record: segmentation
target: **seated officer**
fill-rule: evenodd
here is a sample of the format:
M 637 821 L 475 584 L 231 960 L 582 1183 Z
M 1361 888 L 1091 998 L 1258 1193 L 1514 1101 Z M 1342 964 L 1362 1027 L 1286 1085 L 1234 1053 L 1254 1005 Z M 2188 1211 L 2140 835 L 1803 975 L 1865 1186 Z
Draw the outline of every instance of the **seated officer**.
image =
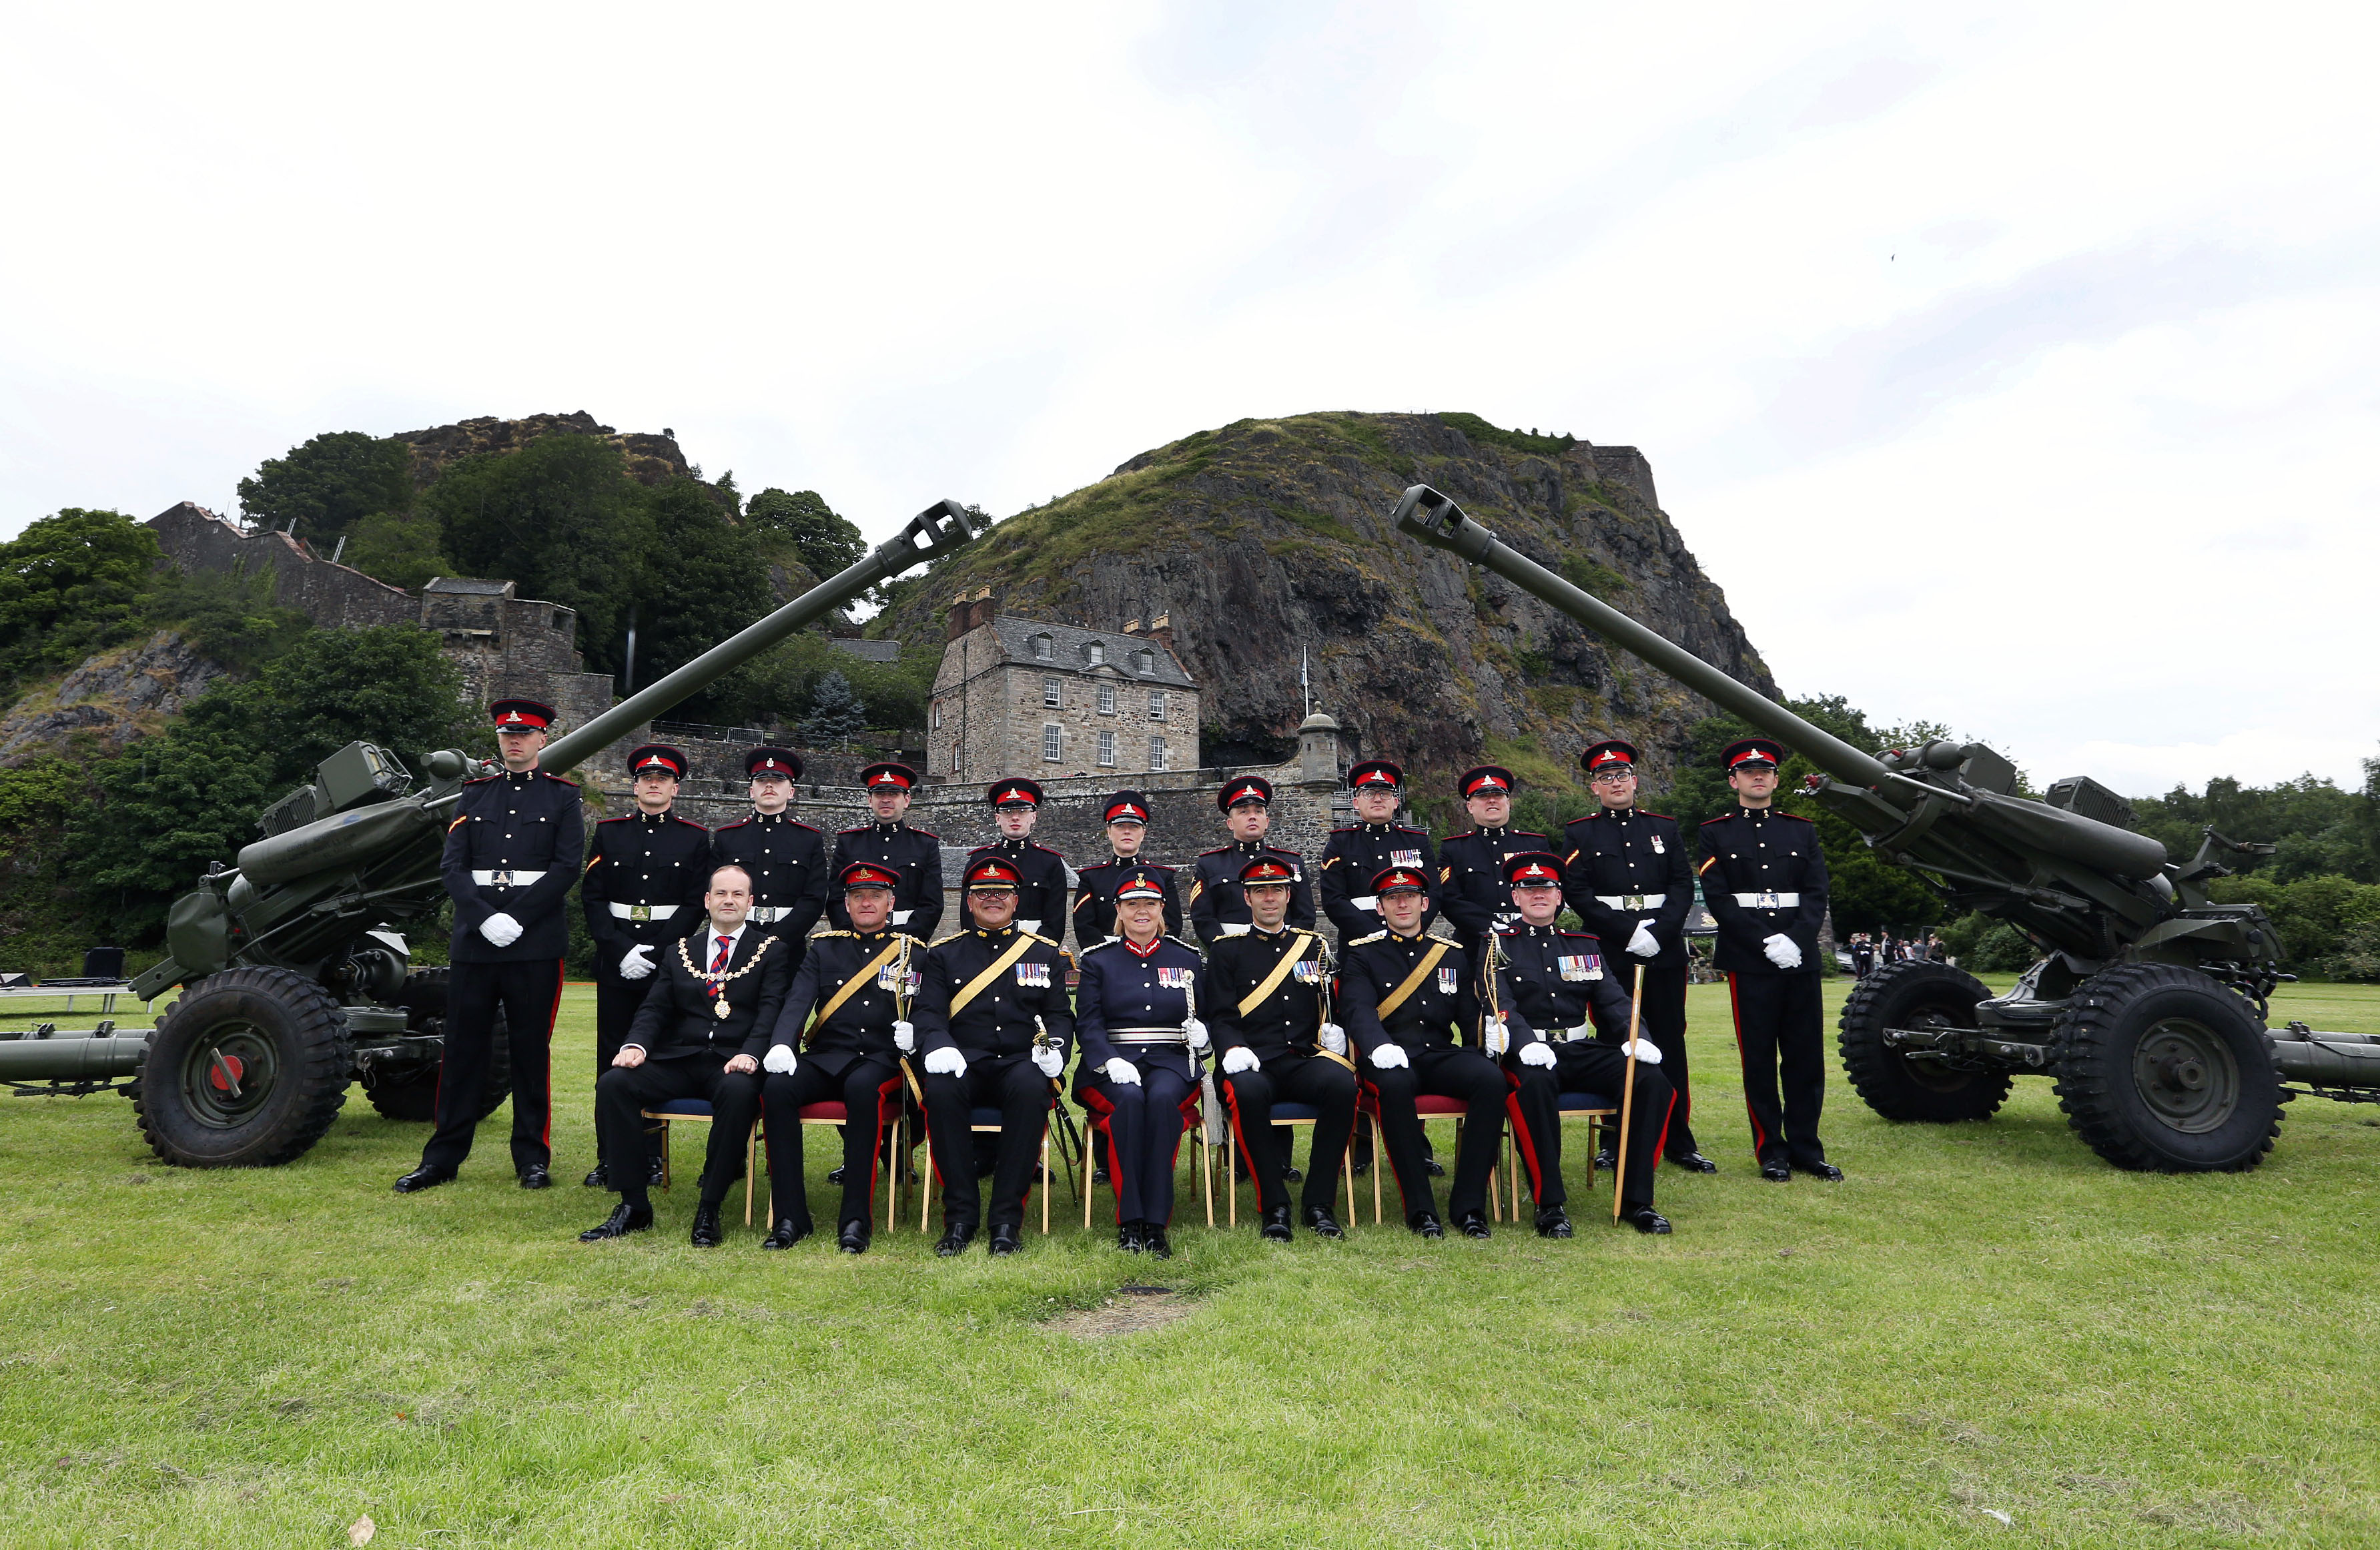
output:
M 764 1060 L 763 1105 L 771 1173 L 772 1229 L 762 1248 L 790 1248 L 812 1230 L 804 1187 L 802 1106 L 837 1100 L 847 1106 L 838 1244 L 844 1253 L 864 1253 L 871 1239 L 874 1186 L 881 1132 L 875 1120 L 882 1096 L 901 1083 L 899 1057 L 914 1047 L 914 1030 L 904 1015 L 925 944 L 890 926 L 898 877 L 872 862 L 853 862 L 840 874 L 841 906 L 852 929 L 820 932 L 792 979 Z
M 1319 1110 L 1303 1195 L 1305 1224 L 1321 1237 L 1339 1240 L 1344 1233 L 1331 1212 L 1356 1108 L 1356 1084 L 1344 1032 L 1327 1021 L 1324 951 L 1317 934 L 1285 927 L 1293 878 L 1289 866 L 1271 857 L 1256 857 L 1242 866 L 1238 878 L 1253 918 L 1250 932 L 1216 940 L 1207 967 L 1214 1002 L 1212 1033 L 1220 1056 L 1219 1091 L 1257 1186 L 1264 1239 L 1291 1241 L 1287 1148 L 1270 1119 L 1275 1099 L 1312 1104 Z
M 1451 942 L 1422 934 L 1421 918 L 1428 893 L 1418 868 L 1389 867 L 1371 880 L 1386 928 L 1346 946 L 1340 970 L 1340 1005 L 1349 1033 L 1364 1054 L 1364 1081 L 1375 1091 L 1384 1136 L 1411 1228 L 1428 1239 L 1445 1236 L 1422 1153 L 1424 1128 L 1415 1100 L 1423 1092 L 1465 1103 L 1466 1116 L 1450 1193 L 1450 1205 L 1465 1236 L 1487 1239 L 1486 1188 L 1499 1147 L 1508 1083 L 1495 1061 L 1462 1038 L 1478 1021 L 1478 1000 L 1464 953 Z
M 1076 1029 L 1084 1053 L 1077 1071 L 1077 1097 L 1092 1114 L 1104 1116 L 1111 1131 L 1120 1248 L 1171 1258 L 1166 1230 L 1172 1205 L 1174 1162 L 1186 1119 L 1181 1106 L 1200 1090 L 1200 1052 L 1208 1047 L 1209 1035 L 1195 1011 L 1208 1002 L 1202 962 L 1194 947 L 1161 933 L 1164 888 L 1153 872 L 1136 868 L 1121 878 L 1115 893 L 1121 937 L 1087 951 L 1082 958 L 1076 1006 Z
M 720 1204 L 744 1165 L 746 1144 L 758 1108 L 759 1057 L 786 992 L 791 960 L 781 940 L 747 924 L 751 879 L 739 866 L 726 866 L 712 873 L 704 901 L 709 917 L 703 928 L 662 947 L 646 999 L 596 1090 L 601 1148 L 622 1202 L 603 1223 L 579 1235 L 582 1241 L 599 1241 L 650 1228 L 648 1143 L 642 1110 L 671 1099 L 703 1098 L 714 1111 L 690 1241 L 698 1248 L 721 1243 Z
M 1618 1100 L 1628 1077 L 1626 1036 L 1631 1002 L 1594 935 L 1560 929 L 1553 924 L 1561 907 L 1562 859 L 1545 853 L 1514 856 L 1506 866 L 1520 921 L 1501 930 L 1497 939 L 1497 1002 L 1504 1032 L 1488 1031 L 1491 1046 L 1501 1041 L 1520 1085 L 1514 1100 L 1528 1120 L 1521 1131 L 1521 1151 L 1538 1205 L 1537 1227 L 1541 1236 L 1568 1238 L 1572 1232 L 1562 1208 L 1560 1114 L 1541 1115 L 1527 1095 L 1549 1073 L 1560 1092 L 1590 1093 Z M 1675 1095 L 1660 1070 L 1661 1053 L 1647 1038 L 1639 1038 L 1621 1216 L 1643 1233 L 1669 1233 L 1671 1226 L 1653 1207 L 1654 1178 Z
M 937 943 L 928 951 L 914 1017 L 925 1075 L 922 1086 L 932 1155 L 943 1182 L 945 1231 L 935 1251 L 945 1257 L 964 1253 L 977 1231 L 980 1203 L 970 1115 L 977 1105 L 1002 1110 L 990 1211 L 990 1253 L 996 1256 L 1019 1253 L 1026 1190 L 1035 1173 L 1052 1089 L 1063 1067 L 1075 1027 L 1066 979 L 1072 961 L 1056 943 L 1015 925 L 1022 877 L 1007 856 L 978 852 L 963 880 L 975 927 Z

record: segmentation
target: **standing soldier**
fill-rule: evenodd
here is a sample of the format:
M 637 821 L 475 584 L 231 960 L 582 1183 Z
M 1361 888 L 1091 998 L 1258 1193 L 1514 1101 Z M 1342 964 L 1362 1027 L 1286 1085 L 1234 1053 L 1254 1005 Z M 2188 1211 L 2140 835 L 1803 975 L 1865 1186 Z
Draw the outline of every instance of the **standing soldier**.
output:
M 1761 1178 L 1771 1182 L 1787 1182 L 1795 1169 L 1837 1181 L 1843 1174 L 1827 1160 L 1817 1132 L 1826 1074 L 1816 934 L 1828 909 L 1828 872 L 1814 824 L 1771 806 L 1784 750 L 1773 740 L 1755 736 L 1730 745 L 1720 757 L 1739 806 L 1701 826 L 1703 895 L 1718 931 L 1714 964 L 1729 977 L 1748 1110 Z
M 797 969 L 809 933 L 826 911 L 830 869 L 824 839 L 818 829 L 793 817 L 790 804 L 804 764 L 790 749 L 765 746 L 749 749 L 744 760 L 754 812 L 750 817 L 722 828 L 711 836 L 714 863 L 738 865 L 751 876 L 755 902 L 749 918 L 755 926 L 782 938 L 786 962 Z
M 1002 1116 L 993 1173 L 990 1251 L 996 1257 L 1019 1253 L 1026 1192 L 1036 1171 L 1054 1088 L 1071 1046 L 1075 1022 L 1067 980 L 1071 961 L 1055 941 L 1023 928 L 1015 919 L 1025 878 L 1006 855 L 981 851 L 970 858 L 964 883 L 973 927 L 945 939 L 928 951 L 914 1020 L 925 1073 L 922 1084 L 931 1153 L 943 1184 L 945 1229 L 934 1251 L 944 1257 L 963 1253 L 976 1234 L 981 1205 L 970 1115 L 976 1107 L 997 1108 Z
M 1381 929 L 1377 899 L 1356 891 L 1385 868 L 1395 866 L 1419 870 L 1427 880 L 1440 875 L 1437 854 L 1426 831 L 1393 822 L 1402 805 L 1402 769 L 1388 760 L 1366 760 L 1352 766 L 1348 777 L 1358 824 L 1333 830 L 1318 869 L 1322 909 L 1338 930 L 1342 945 Z M 1424 929 L 1439 912 L 1438 890 L 1433 881 L 1423 913 Z
M 1139 860 L 1150 815 L 1147 799 L 1138 791 L 1123 790 L 1111 794 L 1103 809 L 1106 832 L 1112 853 L 1112 858 L 1079 871 L 1073 911 L 1075 938 L 1078 954 L 1116 936 L 1115 890 L 1123 875 L 1138 868 L 1155 875 L 1163 889 L 1162 914 L 1164 933 L 1178 938 L 1184 933 L 1183 916 L 1176 889 L 1176 869 Z
M 1488 1036 L 1506 1045 L 1505 1057 L 1519 1084 L 1514 1104 L 1523 1110 L 1518 1138 L 1538 1205 L 1536 1227 L 1541 1236 L 1569 1238 L 1572 1231 L 1562 1207 L 1560 1114 L 1529 1112 L 1530 1068 L 1549 1072 L 1557 1091 L 1611 1096 L 1627 1086 L 1630 999 L 1595 935 L 1559 929 L 1563 862 L 1552 854 L 1514 856 L 1506 868 L 1520 919 L 1498 936 L 1497 1003 L 1504 1029 Z M 1653 1206 L 1655 1171 L 1666 1126 L 1674 1121 L 1673 1097 L 1658 1047 L 1639 1038 L 1621 1217 L 1643 1233 L 1667 1234 L 1671 1226 Z
M 1201 854 L 1197 859 L 1190 902 L 1190 922 L 1200 942 L 1209 947 L 1221 936 L 1245 934 L 1252 918 L 1239 885 L 1238 873 L 1246 861 L 1261 855 L 1285 861 L 1292 871 L 1292 894 L 1287 918 L 1292 926 L 1311 927 L 1317 920 L 1315 903 L 1300 854 L 1266 843 L 1273 786 L 1261 777 L 1248 776 L 1228 781 L 1217 793 L 1217 805 L 1223 813 L 1233 842 Z
M 1043 793 L 1038 783 L 1026 778 L 1013 778 L 992 782 L 987 793 L 1001 836 L 993 844 L 978 848 L 969 855 L 969 866 L 980 854 L 1001 854 L 1016 875 L 1014 924 L 1026 932 L 1063 938 L 1067 914 L 1067 865 L 1059 853 L 1030 841 Z
M 1275 1099 L 1313 1105 L 1318 1110 L 1303 1197 L 1305 1223 L 1318 1235 L 1332 1240 L 1344 1236 L 1331 1211 L 1357 1107 L 1356 1081 L 1344 1031 L 1326 1018 L 1326 954 L 1318 935 L 1285 926 L 1292 879 L 1288 866 L 1269 856 L 1245 862 L 1238 878 L 1254 919 L 1248 934 L 1219 939 L 1208 957 L 1213 1036 L 1220 1054 L 1219 1085 L 1235 1134 L 1257 1185 L 1262 1236 L 1269 1241 L 1291 1241 L 1289 1151 L 1270 1120 Z
M 1510 887 L 1504 881 L 1505 868 L 1512 856 L 1552 849 L 1547 835 L 1510 828 L 1511 805 L 1517 781 L 1508 769 L 1485 764 L 1466 771 L 1458 779 L 1458 790 L 1474 826 L 1469 832 L 1450 836 L 1439 848 L 1439 900 L 1471 965 L 1484 963 L 1485 941 L 1495 927 L 1513 918 Z
M 415 1193 L 452 1181 L 472 1147 L 498 1011 L 505 1017 L 511 1063 L 513 1110 L 511 1154 L 520 1188 L 551 1187 L 551 1041 L 568 941 L 565 898 L 578 874 L 586 842 L 579 787 L 536 767 L 556 712 L 533 699 L 503 699 L 491 705 L 504 772 L 465 783 L 442 856 L 442 876 L 454 907 L 448 1016 L 434 1114 L 437 1122 L 417 1169 L 395 1181 L 397 1193 Z
M 834 844 L 832 865 L 837 877 L 854 863 L 869 862 L 896 878 L 891 925 L 899 930 L 929 941 L 941 917 L 944 904 L 940 841 L 931 832 L 906 825 L 905 817 L 919 777 L 905 764 L 888 761 L 868 765 L 860 775 L 875 821 L 839 832 Z M 852 928 L 843 897 L 830 901 L 829 916 L 837 929 Z
M 693 927 L 709 883 L 711 836 L 702 826 L 674 815 L 673 804 L 689 767 L 683 752 L 670 745 L 646 745 L 632 750 L 627 758 L 637 812 L 599 822 L 592 829 L 581 892 L 587 924 L 595 946 L 598 1079 L 609 1069 L 650 987 L 657 953 Z M 610 1188 L 599 1132 L 599 1161 L 583 1181 L 588 1188 Z M 654 1156 L 649 1184 L 660 1183 L 660 1158 Z
M 1683 931 L 1693 895 L 1692 862 L 1677 821 L 1636 807 L 1638 752 L 1631 744 L 1614 738 L 1588 745 L 1580 757 L 1599 805 L 1597 812 L 1569 823 L 1564 833 L 1564 900 L 1615 960 L 1623 954 L 1645 964 L 1641 1027 L 1661 1054 L 1663 1072 L 1677 1098 L 1667 1138 L 1669 1161 L 1695 1172 L 1717 1172 L 1717 1165 L 1700 1153 L 1690 1126 L 1692 1106 L 1685 1039 L 1689 961 Z

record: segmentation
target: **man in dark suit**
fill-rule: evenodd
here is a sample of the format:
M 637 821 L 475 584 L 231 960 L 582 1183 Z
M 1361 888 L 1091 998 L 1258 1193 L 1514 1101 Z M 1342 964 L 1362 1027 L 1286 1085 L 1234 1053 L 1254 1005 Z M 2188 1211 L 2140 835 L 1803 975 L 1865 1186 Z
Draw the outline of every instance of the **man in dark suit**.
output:
M 698 1248 L 721 1243 L 720 1205 L 741 1167 L 760 1096 L 759 1061 L 785 996 L 791 959 L 780 938 L 747 924 L 752 881 L 743 868 L 729 864 L 713 872 L 704 902 L 709 917 L 703 928 L 667 946 L 659 956 L 652 987 L 597 1091 L 597 1117 L 602 1149 L 622 1202 L 603 1223 L 579 1235 L 585 1242 L 613 1239 L 651 1227 L 644 1108 L 677 1098 L 704 1098 L 714 1112 L 690 1241 Z

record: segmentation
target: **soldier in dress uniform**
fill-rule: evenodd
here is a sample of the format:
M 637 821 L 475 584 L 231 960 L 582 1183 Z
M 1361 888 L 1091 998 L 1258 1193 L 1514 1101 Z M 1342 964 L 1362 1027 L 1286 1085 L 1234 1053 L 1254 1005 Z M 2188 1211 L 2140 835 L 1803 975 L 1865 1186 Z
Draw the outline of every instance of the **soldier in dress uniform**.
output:
M 944 1232 L 935 1253 L 946 1256 L 963 1253 L 976 1233 L 981 1208 L 971 1113 L 978 1106 L 1001 1111 L 990 1219 L 990 1252 L 997 1257 L 1020 1252 L 1026 1191 L 1037 1169 L 1050 1099 L 1071 1047 L 1075 1023 L 1067 980 L 1072 960 L 1053 939 L 1025 929 L 1015 919 L 1026 879 L 1009 856 L 986 851 L 972 856 L 963 881 L 973 926 L 936 944 L 928 953 L 914 1017 L 924 1072 L 922 1086 L 929 1139 L 944 1193 Z
M 1817 1132 L 1826 1076 L 1817 933 L 1828 911 L 1828 870 L 1814 824 L 1771 806 L 1784 749 L 1773 740 L 1755 736 L 1730 745 L 1720 757 L 1739 805 L 1702 825 L 1700 875 L 1705 901 L 1718 929 L 1715 965 L 1728 975 L 1755 1155 L 1763 1180 L 1786 1183 L 1795 1169 L 1834 1181 L 1842 1172 L 1828 1161 Z
M 1184 934 L 1183 915 L 1176 888 L 1176 869 L 1140 860 L 1150 814 L 1147 799 L 1136 790 L 1114 792 L 1104 805 L 1103 816 L 1112 857 L 1079 871 L 1073 910 L 1074 930 L 1077 954 L 1115 936 L 1115 889 L 1121 877 L 1137 868 L 1157 875 L 1165 891 L 1162 911 L 1164 934 L 1179 937 Z
M 1506 866 L 1518 919 L 1496 937 L 1496 999 L 1488 1025 L 1488 1043 L 1504 1045 L 1503 1056 L 1519 1082 L 1514 1106 L 1523 1112 L 1519 1146 L 1538 1205 L 1536 1228 L 1542 1237 L 1572 1236 L 1562 1205 L 1559 1103 L 1552 1113 L 1534 1112 L 1528 1095 L 1536 1073 L 1550 1074 L 1555 1091 L 1594 1094 L 1617 1100 L 1628 1080 L 1629 993 L 1596 935 L 1560 929 L 1555 923 L 1562 905 L 1563 860 L 1545 853 L 1515 856 Z M 1639 1036 L 1621 1217 L 1643 1233 L 1669 1233 L 1670 1226 L 1653 1207 L 1655 1170 L 1667 1125 L 1674 1121 L 1673 1096 L 1659 1047 Z
M 397 1193 L 414 1193 L 452 1181 L 472 1146 L 499 1008 L 504 1015 L 510 1051 L 513 1108 L 511 1157 L 522 1189 L 551 1187 L 551 1040 L 568 943 L 565 896 L 578 877 L 587 839 L 577 783 L 539 771 L 537 762 L 556 712 L 549 706 L 528 699 L 501 699 L 491 706 L 504 770 L 464 783 L 442 856 L 442 877 L 454 906 L 448 1012 L 435 1108 L 436 1124 L 418 1167 L 395 1181 Z
M 1439 870 L 1436 851 L 1425 830 L 1393 822 L 1402 803 L 1403 770 L 1390 760 L 1359 761 L 1349 769 L 1348 778 L 1358 824 L 1334 829 L 1318 867 L 1321 908 L 1338 930 L 1342 944 L 1381 929 L 1376 899 L 1362 891 L 1371 878 L 1389 866 L 1417 868 L 1432 884 L 1423 915 L 1424 929 L 1439 912 L 1436 880 Z
M 1363 1053 L 1362 1078 L 1374 1094 L 1409 1227 L 1426 1238 L 1445 1236 L 1422 1155 L 1423 1128 L 1414 1100 L 1424 1092 L 1464 1102 L 1466 1117 L 1450 1191 L 1450 1206 L 1466 1237 L 1487 1238 L 1486 1189 L 1498 1150 L 1508 1084 L 1497 1062 L 1467 1041 L 1479 1023 L 1477 983 L 1460 947 L 1420 929 L 1428 882 L 1417 868 L 1390 867 L 1371 879 L 1386 928 L 1345 946 L 1341 963 L 1339 1005 L 1348 1033 Z
M 874 821 L 839 832 L 834 842 L 832 864 L 836 877 L 854 863 L 869 862 L 897 878 L 891 925 L 899 930 L 929 940 L 941 921 L 944 905 L 940 841 L 932 832 L 908 826 L 904 818 L 919 779 L 913 768 L 889 760 L 866 767 L 861 775 Z M 829 920 L 838 929 L 852 928 L 840 893 L 829 904 Z
M 1001 836 L 993 844 L 978 848 L 969 856 L 969 866 L 979 854 L 995 854 L 1004 856 L 1020 879 L 1016 887 L 1014 923 L 1026 932 L 1062 938 L 1066 926 L 1068 897 L 1067 865 L 1060 853 L 1033 842 L 1030 838 L 1044 793 L 1037 782 L 1021 777 L 992 781 L 987 793 Z
M 764 1059 L 763 1107 L 771 1177 L 772 1229 L 762 1247 L 787 1249 L 813 1230 L 804 1189 L 802 1106 L 838 1100 L 846 1106 L 838 1247 L 846 1253 L 864 1253 L 871 1239 L 880 1129 L 874 1121 L 882 1097 L 901 1084 L 900 1059 L 915 1047 L 915 1028 L 905 1014 L 921 971 L 926 944 L 892 925 L 899 878 L 890 867 L 865 861 L 845 864 L 839 872 L 837 910 L 851 926 L 815 935 L 789 988 Z
M 1217 805 L 1223 814 L 1233 842 L 1199 854 L 1190 897 L 1190 923 L 1200 942 L 1210 947 L 1220 936 L 1244 934 L 1252 919 L 1238 883 L 1238 872 L 1247 860 L 1265 854 L 1288 863 L 1293 875 L 1287 923 L 1299 928 L 1311 927 L 1317 920 L 1315 902 L 1303 859 L 1298 853 L 1266 843 L 1273 786 L 1261 777 L 1248 776 L 1228 781 L 1217 793 Z
M 722 1240 L 719 1206 L 746 1165 L 746 1145 L 760 1103 L 760 1060 L 791 977 L 789 943 L 747 924 L 751 878 L 732 862 L 714 870 L 699 904 L 708 916 L 693 932 L 663 944 L 650 991 L 613 1062 L 597 1083 L 597 1115 L 604 1156 L 615 1159 L 621 1202 L 605 1222 L 579 1235 L 582 1241 L 601 1241 L 651 1227 L 646 1108 L 675 1099 L 701 1098 L 712 1106 L 706 1156 L 691 1232 L 694 1247 L 717 1247 Z
M 587 924 L 595 946 L 598 1081 L 609 1070 L 649 990 L 657 951 L 684 935 L 701 908 L 710 867 L 710 831 L 673 813 L 673 804 L 689 767 L 682 750 L 653 743 L 632 750 L 627 759 L 636 810 L 629 815 L 600 821 L 592 827 L 581 892 Z M 606 1165 L 600 1159 L 582 1182 L 589 1188 L 609 1188 Z M 660 1158 L 654 1155 L 650 1183 L 659 1184 Z
M 1717 1172 L 1717 1165 L 1700 1153 L 1690 1127 L 1692 1108 L 1685 1037 L 1689 959 L 1683 931 L 1693 895 L 1692 862 L 1677 820 L 1636 807 L 1638 752 L 1625 741 L 1611 739 L 1590 745 L 1580 756 L 1599 809 L 1565 826 L 1564 900 L 1617 960 L 1634 959 L 1645 965 L 1641 1026 L 1663 1057 L 1663 1072 L 1677 1099 L 1666 1140 L 1669 1161 L 1695 1172 Z
M 761 745 L 748 750 L 744 761 L 754 811 L 750 817 L 722 827 L 711 836 L 714 861 L 742 866 L 753 878 L 754 904 L 749 920 L 758 927 L 785 938 L 783 951 L 795 969 L 805 951 L 807 937 L 825 913 L 831 873 L 825 841 L 819 829 L 792 817 L 791 801 L 804 766 L 800 757 L 789 749 Z
M 1319 935 L 1285 925 L 1293 877 L 1286 863 L 1262 855 L 1245 863 L 1238 878 L 1253 917 L 1249 933 L 1218 939 L 1208 958 L 1212 1035 L 1220 1054 L 1219 1092 L 1257 1187 L 1262 1237 L 1281 1242 L 1292 1240 L 1287 1144 L 1270 1120 L 1275 1100 L 1313 1104 L 1318 1110 L 1302 1201 L 1307 1228 L 1329 1240 L 1344 1236 L 1332 1212 L 1343 1158 L 1356 1117 L 1357 1085 L 1344 1030 L 1328 1020 L 1328 964 Z
M 1187 943 L 1161 933 L 1163 884 L 1152 871 L 1135 867 L 1119 881 L 1116 893 L 1121 936 L 1083 954 L 1076 1004 L 1076 1028 L 1084 1054 L 1076 1076 L 1076 1097 L 1094 1117 L 1103 1117 L 1111 1133 L 1119 1247 L 1170 1259 L 1167 1228 L 1172 1209 L 1175 1157 L 1188 1116 L 1183 1106 L 1200 1093 L 1201 1055 L 1211 1040 L 1197 1010 L 1211 1006 L 1200 954 Z
M 1448 837 L 1439 848 L 1439 902 L 1470 963 L 1482 963 L 1486 938 L 1498 925 L 1510 923 L 1513 914 L 1510 890 L 1503 880 L 1507 863 L 1513 855 L 1551 850 L 1551 842 L 1543 834 L 1510 828 L 1511 804 L 1518 782 L 1510 769 L 1485 764 L 1464 771 L 1456 783 L 1474 827 L 1469 831 Z

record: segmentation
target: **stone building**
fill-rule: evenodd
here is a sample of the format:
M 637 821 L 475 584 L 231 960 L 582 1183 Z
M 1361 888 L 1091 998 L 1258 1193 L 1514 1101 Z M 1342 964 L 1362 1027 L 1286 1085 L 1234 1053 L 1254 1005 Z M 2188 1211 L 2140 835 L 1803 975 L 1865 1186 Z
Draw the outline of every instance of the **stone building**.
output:
M 1175 656 L 1167 615 L 1106 631 L 999 613 L 988 590 L 952 602 L 944 653 L 929 697 L 926 777 L 931 781 L 980 781 L 1004 776 L 1111 780 L 1198 769 L 1200 691 Z

